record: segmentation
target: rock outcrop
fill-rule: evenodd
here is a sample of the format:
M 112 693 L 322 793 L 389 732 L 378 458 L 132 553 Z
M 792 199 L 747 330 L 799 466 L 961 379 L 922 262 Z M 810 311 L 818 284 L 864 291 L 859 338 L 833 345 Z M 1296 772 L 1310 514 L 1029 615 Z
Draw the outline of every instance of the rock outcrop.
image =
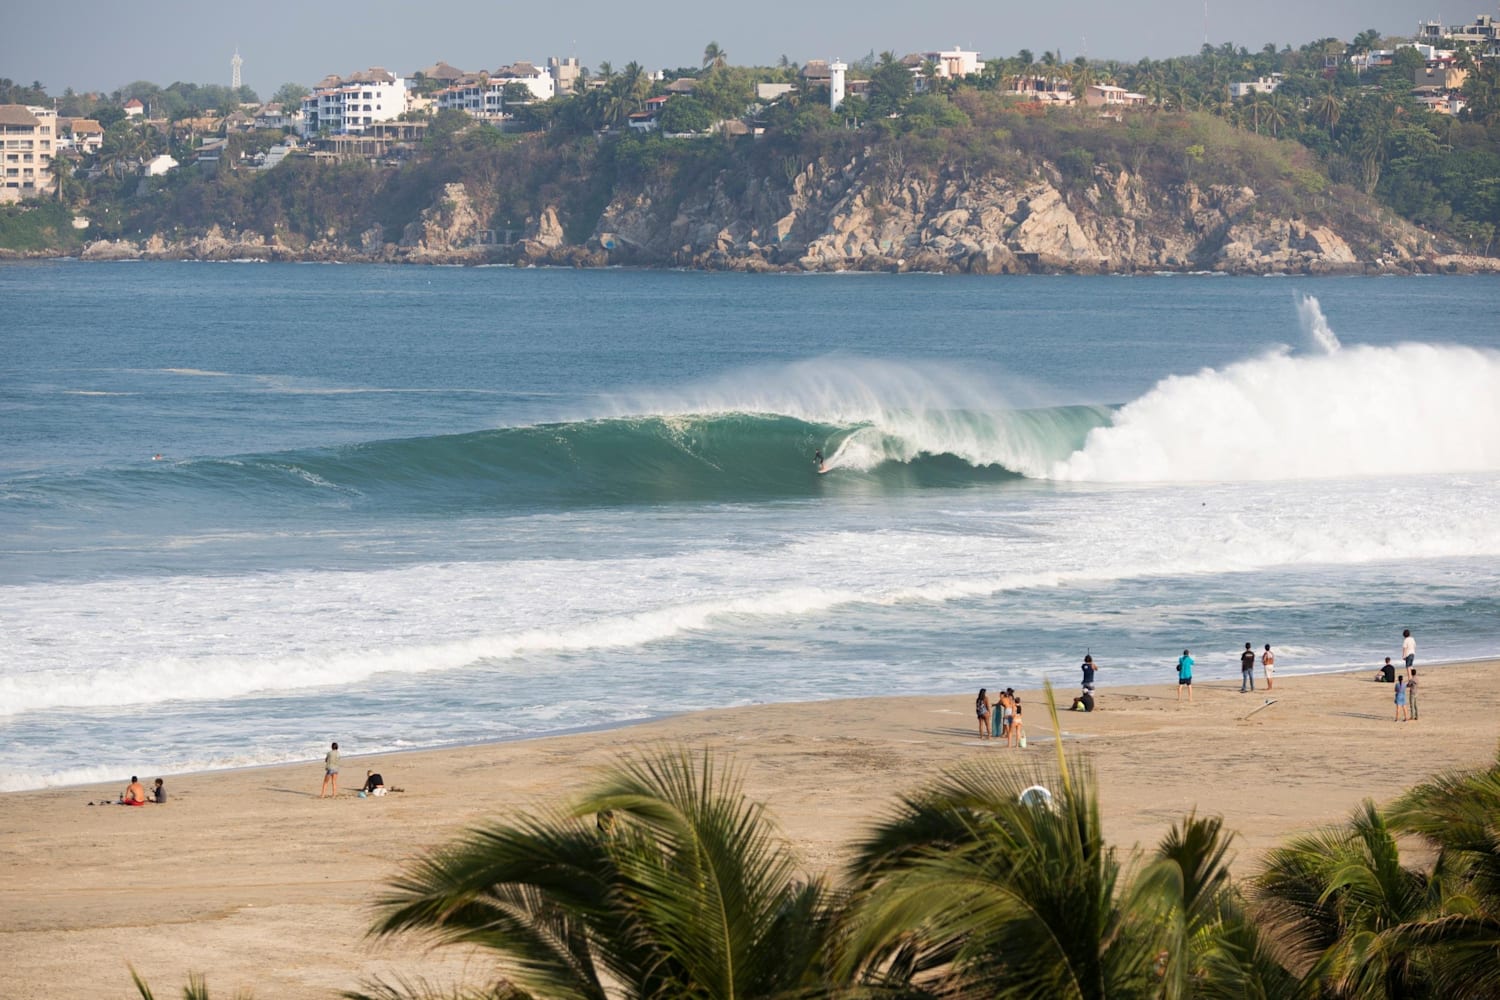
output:
M 685 181 L 672 174 L 632 185 L 619 184 L 591 229 L 561 203 L 533 206 L 521 234 L 505 233 L 496 246 L 488 221 L 499 212 L 492 193 L 457 182 L 445 183 L 395 240 L 377 223 L 341 241 L 332 232 L 310 242 L 296 236 L 227 232 L 217 227 L 185 240 L 95 241 L 82 252 L 87 259 L 149 258 L 389 261 L 425 263 L 505 262 L 562 266 L 638 265 L 723 270 L 875 270 L 986 274 L 1190 271 L 1323 274 L 1500 271 L 1500 261 L 1456 254 L 1429 233 L 1369 210 L 1331 212 L 1327 218 L 1288 217 L 1250 186 L 1157 184 L 1118 166 L 1095 165 L 1080 178 L 1044 161 L 1014 175 L 984 174 L 948 164 L 906 163 L 889 148 L 873 147 L 845 160 L 788 164 L 778 176 L 747 175 L 742 166 Z
M 1020 181 L 923 167 L 898 169 L 867 154 L 840 164 L 808 164 L 779 192 L 768 180 L 753 181 L 732 198 L 722 177 L 708 190 L 686 195 L 658 184 L 619 194 L 604 211 L 589 245 L 615 263 L 744 270 L 915 270 L 976 273 L 1061 272 L 1079 273 L 1202 270 L 1236 273 L 1338 273 L 1418 270 L 1434 258 L 1433 239 L 1413 226 L 1388 226 L 1383 251 L 1356 250 L 1353 236 L 1324 223 L 1277 217 L 1249 187 L 1152 186 L 1126 170 L 1096 167 L 1086 183 L 1069 182 L 1048 163 Z

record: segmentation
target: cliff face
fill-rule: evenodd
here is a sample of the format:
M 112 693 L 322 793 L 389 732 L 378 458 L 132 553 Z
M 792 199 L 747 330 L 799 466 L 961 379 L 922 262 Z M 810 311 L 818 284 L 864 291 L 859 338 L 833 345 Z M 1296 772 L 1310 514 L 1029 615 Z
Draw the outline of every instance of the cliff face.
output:
M 602 215 L 591 243 L 616 262 L 723 269 L 894 270 L 987 273 L 1207 270 L 1235 273 L 1339 273 L 1438 267 L 1432 238 L 1409 224 L 1382 222 L 1383 242 L 1379 247 L 1327 225 L 1273 216 L 1249 187 L 1152 186 L 1126 170 L 1097 167 L 1086 181 L 1069 183 L 1048 163 L 1021 181 L 918 167 L 899 169 L 858 158 L 841 164 L 811 163 L 786 186 L 752 180 L 737 197 L 729 194 L 724 176 L 705 191 L 681 193 L 659 184 L 616 196 Z M 556 250 L 531 256 L 543 262 Z
M 518 205 L 499 205 L 493 187 L 450 181 L 432 190 L 429 205 L 398 233 L 388 233 L 372 221 L 355 237 L 340 242 L 330 234 L 302 243 L 218 228 L 176 241 L 99 241 L 83 251 L 88 258 L 331 260 L 448 263 L 506 262 L 574 266 L 617 264 L 732 270 L 909 270 L 974 274 L 1187 271 L 1266 273 L 1500 272 L 1500 259 L 1447 254 L 1430 234 L 1384 214 L 1369 199 L 1330 200 L 1321 220 L 1286 217 L 1251 186 L 1152 183 L 1121 166 L 1094 165 L 1080 178 L 1044 160 L 1005 176 L 950 165 L 904 162 L 888 148 L 876 148 L 837 162 L 818 160 L 785 169 L 777 176 L 756 175 L 742 167 L 687 181 L 671 173 L 640 184 L 616 184 L 592 231 L 581 243 L 568 240 L 591 220 L 569 217 L 567 203 L 532 204 L 518 241 L 498 247 L 485 239 L 491 217 L 517 217 Z

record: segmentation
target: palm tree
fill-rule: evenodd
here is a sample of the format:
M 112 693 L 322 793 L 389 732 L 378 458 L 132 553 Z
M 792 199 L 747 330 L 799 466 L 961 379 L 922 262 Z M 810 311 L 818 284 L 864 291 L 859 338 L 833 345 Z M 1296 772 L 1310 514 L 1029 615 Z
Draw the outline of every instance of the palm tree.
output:
M 834 963 L 835 982 L 857 977 L 871 992 L 906 997 L 1026 997 L 1103 998 L 1278 995 L 1294 982 L 1269 956 L 1229 887 L 1225 859 L 1227 843 L 1218 821 L 1188 817 L 1169 834 L 1133 880 L 1104 839 L 1091 773 L 1081 761 L 1065 758 L 1060 741 L 1055 767 L 1027 773 L 990 761 L 960 770 L 902 802 L 898 813 L 859 845 L 849 873 L 851 898 Z M 1044 797 L 1028 786 L 1045 783 L 1055 790 Z
M 1410 791 L 1391 808 L 1391 824 L 1397 829 L 1418 835 L 1438 851 L 1434 872 L 1443 884 L 1444 914 L 1420 927 L 1408 928 L 1408 936 L 1416 943 L 1431 950 L 1432 974 L 1437 993 L 1448 996 L 1500 996 L 1500 827 L 1495 822 L 1500 813 L 1500 761 L 1483 772 L 1444 774 Z
M 727 53 L 716 41 L 712 41 L 704 48 L 702 66 L 711 70 L 720 69 L 727 65 Z
M 1314 990 L 1330 997 L 1396 998 L 1432 995 L 1430 978 L 1420 958 L 1420 949 L 1404 928 L 1432 917 L 1442 901 L 1439 887 L 1428 875 L 1401 865 L 1394 831 L 1372 802 L 1366 801 L 1345 824 L 1298 838 L 1270 853 L 1252 884 L 1262 912 L 1297 958 L 1311 966 L 1306 979 Z
M 1279 138 L 1279 129 L 1287 124 L 1290 113 L 1290 109 L 1284 96 L 1274 92 L 1261 104 L 1267 124 L 1271 127 L 1273 138 Z
M 1318 97 L 1313 101 L 1312 108 L 1313 116 L 1325 125 L 1328 130 L 1331 140 L 1334 128 L 1337 124 L 1342 114 L 1342 104 L 1331 85 Z
M 479 946 L 494 956 L 498 973 L 492 996 L 520 1000 L 535 997 L 605 1000 L 609 998 L 740 998 L 815 995 L 822 988 L 819 962 L 829 925 L 829 896 L 820 882 L 799 881 L 793 858 L 782 846 L 761 807 L 743 798 L 739 776 L 705 756 L 695 761 L 685 752 L 667 753 L 620 765 L 567 812 L 526 816 L 472 831 L 457 842 L 409 865 L 378 905 L 384 913 L 373 929 L 378 936 L 412 931 L 443 943 Z M 400 990 L 381 985 L 382 996 L 400 996 Z

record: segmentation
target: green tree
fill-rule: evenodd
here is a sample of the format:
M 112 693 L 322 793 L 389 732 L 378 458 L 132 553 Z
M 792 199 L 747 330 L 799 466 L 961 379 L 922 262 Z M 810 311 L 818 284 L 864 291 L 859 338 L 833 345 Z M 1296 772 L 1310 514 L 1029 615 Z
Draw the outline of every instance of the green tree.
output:
M 907 67 L 896 58 L 892 51 L 881 52 L 878 63 L 871 74 L 868 101 L 871 117 L 884 117 L 899 113 L 913 92 L 912 77 Z
M 1402 866 L 1393 830 L 1372 802 L 1365 802 L 1346 824 L 1301 837 L 1270 853 L 1252 884 L 1263 911 L 1295 956 L 1312 966 L 1307 978 L 1328 996 L 1397 999 L 1430 995 L 1431 982 L 1416 959 L 1415 949 L 1399 929 L 1432 913 L 1440 898 L 1430 877 Z
M 1427 952 L 1436 994 L 1443 996 L 1500 996 L 1500 819 L 1500 763 L 1482 771 L 1446 773 L 1407 792 L 1391 809 L 1392 827 L 1421 837 L 1437 854 L 1433 869 L 1442 889 L 1442 916 L 1405 930 L 1404 937 Z
M 684 95 L 672 98 L 662 109 L 659 119 L 659 126 L 662 131 L 669 133 L 699 133 L 707 131 L 712 125 L 714 120 L 708 108 L 692 97 Z
M 702 60 L 702 66 L 711 70 L 722 69 L 727 65 L 727 52 L 715 41 L 711 41 L 705 47 Z
M 1283 996 L 1295 985 L 1290 975 L 1271 958 L 1230 887 L 1225 860 L 1228 842 L 1219 821 L 1188 817 L 1172 829 L 1133 878 L 1104 839 L 1092 775 L 1080 759 L 1066 760 L 1059 743 L 1056 769 L 1027 772 L 989 762 L 962 769 L 902 802 L 898 814 L 861 843 L 850 871 L 851 904 L 842 930 L 835 980 L 857 976 L 875 992 L 905 997 L 1178 998 L 1192 996 Z M 1051 786 L 1045 795 L 1028 786 Z
M 458 842 L 411 863 L 378 903 L 383 913 L 374 930 L 382 936 L 411 931 L 440 943 L 478 946 L 496 959 L 497 975 L 490 997 L 527 998 L 748 998 L 813 994 L 822 980 L 820 964 L 829 925 L 829 896 L 820 882 L 804 882 L 760 807 L 744 799 L 739 776 L 705 756 L 695 761 L 684 752 L 623 763 L 568 811 L 522 817 L 474 830 Z
M 299 83 L 293 82 L 285 82 L 272 94 L 271 103 L 280 103 L 288 111 L 294 110 L 300 106 L 302 101 L 310 92 L 308 88 Z

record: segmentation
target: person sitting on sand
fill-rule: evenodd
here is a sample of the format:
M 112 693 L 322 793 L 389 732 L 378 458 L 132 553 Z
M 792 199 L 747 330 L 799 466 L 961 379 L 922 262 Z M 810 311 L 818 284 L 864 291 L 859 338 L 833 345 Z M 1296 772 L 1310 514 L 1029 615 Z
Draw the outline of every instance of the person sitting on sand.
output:
M 140 782 L 137 776 L 132 776 L 130 783 L 119 799 L 119 804 L 130 806 L 144 806 L 146 802 L 146 793 L 144 787 Z
M 979 727 L 980 738 L 985 741 L 991 738 L 990 724 L 991 710 L 991 705 L 985 688 L 981 688 L 975 701 L 975 709 Z
M 1392 662 L 1390 657 L 1386 657 L 1384 665 L 1378 670 L 1375 679 L 1377 682 L 1392 683 L 1396 680 L 1396 669 Z
M 151 801 L 156 804 L 165 804 L 167 800 L 167 795 L 162 778 L 156 778 L 151 794 Z
M 382 775 L 371 770 L 367 770 L 367 778 L 362 790 L 368 794 L 382 795 L 386 792 Z
M 1094 711 L 1094 699 L 1091 691 L 1084 689 L 1079 696 L 1076 696 L 1073 700 L 1070 710 L 1090 712 Z

